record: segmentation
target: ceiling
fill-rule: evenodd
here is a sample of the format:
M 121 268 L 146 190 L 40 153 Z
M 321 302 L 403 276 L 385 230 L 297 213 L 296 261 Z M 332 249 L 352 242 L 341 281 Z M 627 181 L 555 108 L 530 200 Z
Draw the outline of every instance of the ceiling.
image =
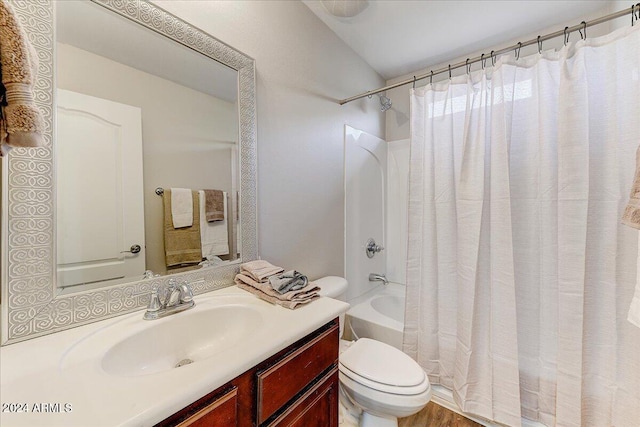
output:
M 562 28 L 579 23 L 589 15 L 610 5 L 611 1 L 583 1 L 543 0 L 526 1 L 514 0 L 490 1 L 370 0 L 367 7 L 359 14 L 351 18 L 332 16 L 319 0 L 302 0 L 323 22 L 386 80 L 413 72 L 485 49 L 491 49 L 523 36 L 554 27 Z M 342 2 L 346 0 L 330 0 L 329 3 Z

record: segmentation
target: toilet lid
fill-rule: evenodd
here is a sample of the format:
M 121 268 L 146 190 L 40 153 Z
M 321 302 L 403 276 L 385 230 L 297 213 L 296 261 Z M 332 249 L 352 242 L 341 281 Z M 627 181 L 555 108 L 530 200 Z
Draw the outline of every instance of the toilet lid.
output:
M 340 364 L 359 376 L 376 383 L 397 387 L 414 387 L 424 383 L 426 374 L 416 362 L 403 352 L 387 344 L 366 338 L 360 338 L 340 355 Z

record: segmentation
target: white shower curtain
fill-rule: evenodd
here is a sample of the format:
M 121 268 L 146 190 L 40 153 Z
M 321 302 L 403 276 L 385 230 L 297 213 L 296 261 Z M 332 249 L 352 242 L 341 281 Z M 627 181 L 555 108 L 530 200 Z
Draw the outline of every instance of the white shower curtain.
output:
M 491 69 L 412 91 L 408 267 L 404 348 L 427 372 L 431 382 L 450 388 L 461 410 L 511 426 L 520 426 L 522 416 L 550 426 L 640 427 L 640 330 L 626 320 L 635 284 L 639 232 L 619 223 L 633 178 L 635 151 L 640 143 L 640 30 L 639 26 L 566 46 L 561 50 L 525 58 L 503 57 Z

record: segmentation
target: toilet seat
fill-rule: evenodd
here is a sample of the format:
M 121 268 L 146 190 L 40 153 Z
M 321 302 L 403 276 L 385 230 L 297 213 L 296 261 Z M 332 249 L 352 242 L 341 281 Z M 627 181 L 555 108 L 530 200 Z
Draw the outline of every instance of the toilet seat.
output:
M 339 372 L 356 383 L 374 390 L 384 393 L 407 396 L 418 395 L 424 392 L 430 388 L 430 383 L 426 377 L 424 381 L 417 385 L 407 387 L 393 386 L 380 383 L 373 381 L 358 375 L 341 364 L 339 364 Z
M 339 372 L 356 382 L 372 389 L 387 393 L 402 395 L 415 395 L 425 392 L 430 386 L 427 376 L 420 366 L 406 354 L 388 344 L 365 338 L 361 338 L 354 343 L 339 356 Z
M 431 399 L 432 392 L 430 384 L 427 383 L 427 388 L 422 393 L 409 395 L 394 394 L 373 389 L 363 385 L 353 380 L 340 371 L 339 376 L 341 387 L 345 390 L 345 394 L 350 402 L 354 404 L 363 411 L 383 418 L 396 417 L 406 417 L 414 414 L 421 410 Z M 369 424 L 369 426 L 375 426 L 375 424 Z

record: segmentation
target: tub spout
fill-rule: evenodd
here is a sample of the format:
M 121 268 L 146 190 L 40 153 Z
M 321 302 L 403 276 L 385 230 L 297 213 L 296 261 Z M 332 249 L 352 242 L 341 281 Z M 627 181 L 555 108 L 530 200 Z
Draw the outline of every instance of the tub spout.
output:
M 369 278 L 369 280 L 370 282 L 379 281 L 383 282 L 384 285 L 387 285 L 389 282 L 384 274 L 370 273 Z

